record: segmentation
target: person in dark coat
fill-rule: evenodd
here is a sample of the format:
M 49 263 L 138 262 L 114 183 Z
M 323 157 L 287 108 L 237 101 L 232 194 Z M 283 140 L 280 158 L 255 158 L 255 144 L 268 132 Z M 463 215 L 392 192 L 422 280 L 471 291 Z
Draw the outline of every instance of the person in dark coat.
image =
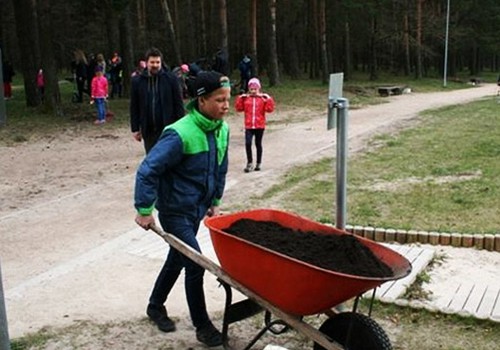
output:
M 74 60 L 72 63 L 72 68 L 77 87 L 78 96 L 76 102 L 81 103 L 83 102 L 83 94 L 86 90 L 86 83 L 88 76 L 88 63 L 85 55 L 83 51 L 77 48 L 74 53 Z
M 226 49 L 220 49 L 216 52 L 214 60 L 213 70 L 222 74 L 226 76 L 229 76 L 229 59 L 228 54 Z
M 169 125 L 181 118 L 185 113 L 183 102 L 177 79 L 175 75 L 165 69 L 162 63 L 162 52 L 155 48 L 151 48 L 145 55 L 146 63 L 146 68 L 142 73 L 137 75 L 132 78 L 131 86 L 130 107 L 130 119 L 131 129 L 134 139 L 138 141 L 144 141 L 144 146 L 147 154 L 157 141 L 161 134 L 165 126 Z
M 86 89 L 89 93 L 90 96 L 91 90 L 91 83 L 96 74 L 95 75 L 97 64 L 97 62 L 96 57 L 94 53 L 90 53 L 88 56 L 88 60 L 87 79 L 87 85 Z
M 240 72 L 240 93 L 243 94 L 248 92 L 248 83 L 251 78 L 252 78 L 253 74 L 253 70 L 252 61 L 249 55 L 247 53 L 243 58 L 238 64 L 238 68 Z

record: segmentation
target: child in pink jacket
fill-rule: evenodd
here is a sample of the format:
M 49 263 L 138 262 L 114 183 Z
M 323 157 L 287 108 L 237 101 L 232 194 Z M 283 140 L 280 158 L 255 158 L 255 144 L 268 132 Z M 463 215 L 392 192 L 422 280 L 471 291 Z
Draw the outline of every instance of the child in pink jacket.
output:
M 104 75 L 103 69 L 101 66 L 97 66 L 96 70 L 96 74 L 91 83 L 91 103 L 95 103 L 97 111 L 97 119 L 93 124 L 99 125 L 105 123 L 106 119 L 106 100 L 108 96 L 108 83 L 107 79 Z
M 236 98 L 235 107 L 236 111 L 240 112 L 244 112 L 245 138 L 245 144 L 247 163 L 244 172 L 249 172 L 253 170 L 257 171 L 261 170 L 262 158 L 263 151 L 262 142 L 264 132 L 266 125 L 266 113 L 270 113 L 274 111 L 275 103 L 273 99 L 270 95 L 261 92 L 261 85 L 259 79 L 253 78 L 248 81 L 248 87 L 249 93 L 240 95 Z M 255 135 L 256 157 L 256 164 L 253 168 L 252 140 Z

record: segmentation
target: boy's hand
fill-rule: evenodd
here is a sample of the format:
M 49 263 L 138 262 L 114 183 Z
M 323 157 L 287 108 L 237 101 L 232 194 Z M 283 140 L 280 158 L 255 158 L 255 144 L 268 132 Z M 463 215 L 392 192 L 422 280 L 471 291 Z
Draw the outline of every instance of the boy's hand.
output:
M 149 230 L 151 226 L 155 224 L 155 220 L 153 216 L 154 215 L 148 215 L 144 216 L 139 214 L 137 214 L 135 220 L 136 223 L 141 227 L 146 230 Z

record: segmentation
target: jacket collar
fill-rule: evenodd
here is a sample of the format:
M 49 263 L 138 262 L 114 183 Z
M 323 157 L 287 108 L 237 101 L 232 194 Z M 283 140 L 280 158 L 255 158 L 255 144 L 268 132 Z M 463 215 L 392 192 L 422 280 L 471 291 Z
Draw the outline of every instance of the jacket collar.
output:
M 202 130 L 206 132 L 213 131 L 221 127 L 223 123 L 223 120 L 216 120 L 208 118 L 199 111 L 198 106 L 197 100 L 192 100 L 187 104 L 186 108 L 191 115 L 195 122 Z

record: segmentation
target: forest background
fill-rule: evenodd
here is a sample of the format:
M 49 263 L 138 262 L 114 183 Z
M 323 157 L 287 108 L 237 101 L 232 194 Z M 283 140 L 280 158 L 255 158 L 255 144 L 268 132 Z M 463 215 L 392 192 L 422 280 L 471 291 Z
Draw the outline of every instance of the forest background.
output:
M 279 85 L 282 78 L 307 78 L 321 80 L 326 83 L 331 72 L 344 72 L 344 79 L 348 81 L 355 72 L 365 72 L 368 79 L 376 82 L 381 71 L 416 79 L 432 76 L 443 76 L 445 60 L 449 79 L 456 79 L 458 73 L 466 71 L 472 76 L 477 76 L 484 70 L 497 71 L 499 63 L 500 19 L 500 2 L 494 0 L 256 0 L 0 0 L 0 45 L 4 58 L 14 63 L 15 70 L 23 75 L 27 106 L 39 106 L 42 102 L 37 92 L 35 79 L 38 69 L 43 68 L 46 78 L 45 109 L 61 115 L 60 104 L 61 100 L 58 83 L 61 74 L 68 71 L 75 51 L 80 49 L 87 53 L 103 53 L 107 59 L 117 50 L 121 55 L 124 63 L 124 74 L 129 76 L 148 47 L 155 46 L 163 51 L 166 63 L 171 67 L 203 58 L 210 62 L 218 49 L 227 50 L 231 70 L 235 70 L 239 61 L 246 52 L 252 56 L 256 75 L 268 78 L 270 85 Z M 124 79 L 126 97 L 129 80 Z

